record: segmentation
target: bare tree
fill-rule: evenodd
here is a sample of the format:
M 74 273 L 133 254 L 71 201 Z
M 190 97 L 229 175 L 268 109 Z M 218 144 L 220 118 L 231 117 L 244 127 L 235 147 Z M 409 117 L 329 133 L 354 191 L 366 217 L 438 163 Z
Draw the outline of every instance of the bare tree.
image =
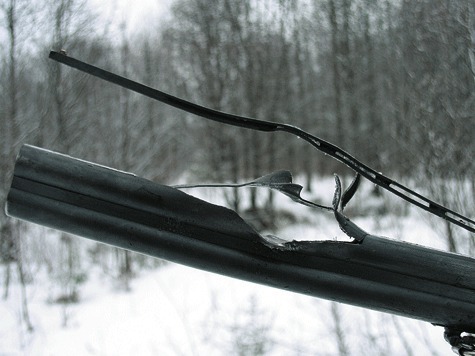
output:
M 337 19 L 337 12 L 335 0 L 329 0 L 328 7 L 328 14 L 331 27 L 331 44 L 332 42 L 331 52 L 333 75 L 334 99 L 335 121 L 335 136 L 337 144 L 342 147 L 346 147 L 345 132 L 345 128 L 342 110 L 343 102 L 342 96 L 341 79 L 340 48 L 341 47 L 339 37 L 340 30 L 339 29 L 339 25 Z
M 66 72 L 59 63 L 48 63 L 47 70 L 48 94 L 45 98 L 47 102 L 44 114 L 41 118 L 40 129 L 41 134 L 39 141 L 44 145 L 50 145 L 66 153 L 71 153 L 75 150 L 84 152 L 83 139 L 85 132 L 84 117 L 79 118 L 79 113 L 83 113 L 80 107 L 84 102 L 84 94 L 85 84 L 84 79 L 74 73 Z M 93 18 L 85 7 L 85 2 L 81 0 L 48 1 L 48 12 L 44 14 L 43 24 L 46 28 L 51 27 L 52 33 L 48 47 L 58 50 L 68 49 L 72 51 L 81 44 L 81 37 L 87 34 L 93 22 Z M 77 302 L 79 298 L 79 286 L 85 279 L 81 264 L 81 260 L 78 256 L 80 241 L 63 232 L 60 239 L 61 246 L 59 260 L 67 263 L 60 263 L 54 274 L 62 290 L 55 300 L 62 303 L 66 309 L 67 304 Z M 67 314 L 65 310 L 63 321 L 67 325 Z
M 467 1 L 450 1 L 437 2 L 423 1 L 416 4 L 403 2 L 404 22 L 408 30 L 405 34 L 404 49 L 405 53 L 404 64 L 406 71 L 407 122 L 412 126 L 412 149 L 422 161 L 423 183 L 433 197 L 441 203 L 463 212 L 473 210 L 473 188 L 467 183 L 467 179 L 473 180 L 474 167 L 472 157 L 474 152 L 473 135 L 475 131 L 475 121 L 472 116 L 475 109 L 475 84 L 470 64 L 470 53 L 472 44 L 469 26 Z M 466 234 L 455 230 L 447 223 L 443 232 L 448 242 L 449 250 L 459 251 L 457 245 L 463 240 L 467 241 L 474 240 L 454 236 Z M 469 251 L 468 246 L 464 246 L 462 250 Z
M 338 349 L 338 354 L 341 356 L 345 356 L 350 354 L 342 324 L 343 324 L 340 307 L 337 303 L 333 302 L 331 305 L 331 313 L 334 325 L 333 324 L 333 329 Z
M 8 107 L 0 118 L 2 130 L 0 136 L 4 143 L 1 148 L 2 154 L 0 166 L 2 173 L 2 186 L 0 186 L 0 204 L 3 205 L 13 169 L 13 160 L 19 147 L 22 128 L 19 112 L 19 99 L 20 93 L 19 80 L 20 76 L 19 45 L 19 34 L 22 24 L 20 20 L 23 15 L 26 19 L 29 10 L 27 2 L 14 0 L 0 2 L 0 9 L 5 19 L 8 42 L 6 64 L 8 69 L 6 75 L 7 80 L 2 88 L 6 93 L 5 107 Z M 0 239 L 2 240 L 0 261 L 4 262 L 6 266 L 5 270 L 4 299 L 8 297 L 11 270 L 9 265 L 15 261 L 22 292 L 22 315 L 28 331 L 32 331 L 33 327 L 29 315 L 26 291 L 25 262 L 22 254 L 21 243 L 21 228 L 22 224 L 18 221 L 6 220 L 2 209 L 0 216 Z

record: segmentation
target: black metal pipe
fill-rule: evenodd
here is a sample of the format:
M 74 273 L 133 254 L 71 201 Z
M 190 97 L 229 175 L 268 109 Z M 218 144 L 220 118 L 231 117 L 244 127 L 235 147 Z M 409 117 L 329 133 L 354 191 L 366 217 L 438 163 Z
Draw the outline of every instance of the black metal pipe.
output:
M 17 160 L 11 187 L 8 195 L 6 209 L 8 215 L 126 249 L 205 270 L 282 289 L 427 321 L 434 324 L 475 333 L 475 259 L 394 240 L 368 235 L 360 244 L 330 241 L 296 242 L 275 245 L 261 236 L 233 211 L 201 200 L 170 187 L 154 183 L 134 175 L 31 146 L 24 145 Z

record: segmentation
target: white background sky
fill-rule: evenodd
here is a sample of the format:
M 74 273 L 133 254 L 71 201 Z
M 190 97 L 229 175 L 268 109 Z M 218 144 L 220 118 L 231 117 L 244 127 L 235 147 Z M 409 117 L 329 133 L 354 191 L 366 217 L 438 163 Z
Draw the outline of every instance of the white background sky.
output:
M 100 15 L 100 21 L 106 23 L 110 20 L 112 27 L 117 27 L 125 21 L 127 26 L 127 32 L 131 33 L 132 32 L 140 31 L 147 27 L 155 28 L 158 20 L 166 18 L 169 11 L 170 6 L 173 0 L 141 0 L 137 1 L 129 0 L 89 0 L 90 5 L 95 8 L 95 12 Z

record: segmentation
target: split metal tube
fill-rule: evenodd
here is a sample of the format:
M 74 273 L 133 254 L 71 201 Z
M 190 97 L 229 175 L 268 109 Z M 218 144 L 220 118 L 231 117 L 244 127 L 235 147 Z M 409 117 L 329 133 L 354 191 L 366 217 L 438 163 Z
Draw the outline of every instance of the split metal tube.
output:
M 286 290 L 422 320 L 435 324 L 475 333 L 475 259 L 390 239 L 369 235 L 360 243 L 329 241 L 309 241 L 274 244 L 260 235 L 232 210 L 203 201 L 171 187 L 158 184 L 130 174 L 25 144 L 22 148 L 17 160 L 6 206 L 7 215 L 129 250 L 209 271 Z

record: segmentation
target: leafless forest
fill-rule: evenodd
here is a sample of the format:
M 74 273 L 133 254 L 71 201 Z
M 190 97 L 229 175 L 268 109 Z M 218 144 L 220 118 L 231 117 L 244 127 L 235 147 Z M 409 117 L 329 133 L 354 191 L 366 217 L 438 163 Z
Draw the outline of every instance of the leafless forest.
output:
M 349 170 L 294 138 L 280 134 L 259 133 L 208 122 L 60 65 L 48 59 L 49 50 L 65 49 L 69 55 L 175 95 L 221 111 L 267 120 L 292 124 L 341 147 L 369 165 L 399 181 L 408 182 L 435 200 L 468 216 L 473 216 L 475 207 L 475 3 L 470 0 L 308 0 L 304 1 L 258 0 L 174 0 L 170 15 L 138 31 L 128 28 L 126 22 L 117 26 L 101 22 L 99 14 L 86 0 L 33 1 L 19 0 L 0 0 L 0 205 L 4 205 L 16 156 L 22 143 L 29 143 L 127 171 L 166 184 L 172 184 L 185 175 L 194 181 L 239 181 L 260 176 L 278 169 L 288 169 L 304 178 L 309 192 L 316 177 L 337 173 L 349 176 Z M 19 278 L 27 284 L 34 276 L 27 273 L 30 259 L 22 255 L 22 234 L 29 229 L 23 223 L 7 218 L 2 209 L 0 216 L 1 296 L 8 297 L 10 278 Z M 77 253 L 79 241 L 63 234 L 61 238 L 63 276 L 58 279 L 59 297 L 74 301 L 78 286 L 85 273 Z M 92 259 L 102 264 L 106 253 L 116 277 L 132 278 L 133 271 L 150 262 L 141 256 L 97 246 L 89 249 Z M 474 255 L 475 241 L 469 233 L 441 221 L 437 223 L 449 250 Z M 228 204 L 239 212 L 242 208 L 242 194 L 248 194 L 253 211 L 262 208 L 253 190 L 227 195 Z M 57 268 L 45 259 L 46 268 Z

